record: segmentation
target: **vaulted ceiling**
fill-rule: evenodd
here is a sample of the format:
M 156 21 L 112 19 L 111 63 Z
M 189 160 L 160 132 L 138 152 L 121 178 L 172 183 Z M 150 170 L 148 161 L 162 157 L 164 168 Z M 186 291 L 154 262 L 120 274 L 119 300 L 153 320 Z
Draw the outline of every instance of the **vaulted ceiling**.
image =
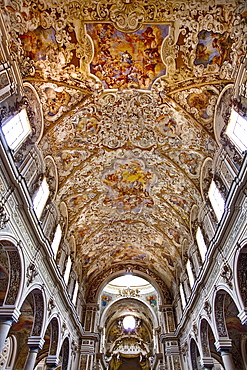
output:
M 23 82 L 31 84 L 36 90 L 43 109 L 44 125 L 38 146 L 44 157 L 53 160 L 57 170 L 58 184 L 54 200 L 59 209 L 62 202 L 67 211 L 68 219 L 65 237 L 70 243 L 74 242 L 76 250 L 75 265 L 81 281 L 93 281 L 100 271 L 107 271 L 126 264 L 148 271 L 171 287 L 175 277 L 176 265 L 182 265 L 189 245 L 193 242 L 190 229 L 190 214 L 193 205 L 201 206 L 200 173 L 205 159 L 214 157 L 217 147 L 214 131 L 214 113 L 217 100 L 224 87 L 234 81 L 238 61 L 242 54 L 240 26 L 246 16 L 245 2 L 223 1 L 196 1 L 124 0 L 119 1 L 11 0 L 3 10 L 6 23 L 11 39 L 9 46 L 13 56 L 19 64 Z

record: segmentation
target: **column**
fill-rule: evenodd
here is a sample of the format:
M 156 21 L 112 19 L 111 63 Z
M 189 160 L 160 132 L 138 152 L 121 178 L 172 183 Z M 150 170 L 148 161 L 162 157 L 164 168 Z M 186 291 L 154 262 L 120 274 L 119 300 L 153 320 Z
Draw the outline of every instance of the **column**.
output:
M 29 337 L 27 345 L 28 345 L 29 349 L 29 350 L 26 361 L 24 366 L 24 370 L 33 370 L 35 365 L 35 363 L 37 356 L 39 350 L 42 349 L 44 343 L 44 339 L 43 339 L 40 337 Z
M 217 350 L 221 355 L 225 370 L 235 370 L 235 366 L 233 361 L 231 352 L 230 351 L 232 346 L 231 343 L 231 339 L 227 338 L 221 338 L 215 342 L 215 346 Z
M 81 349 L 81 344 L 79 344 L 77 348 L 77 349 L 74 362 L 71 367 L 72 370 L 76 370 L 80 369 L 80 365 Z
M 220 352 L 223 362 L 225 369 L 226 370 L 235 370 L 235 366 L 233 362 L 232 355 L 230 352 L 230 350 L 228 350 L 224 349 L 226 350 L 221 350 Z
M 242 324 L 242 325 L 246 325 L 247 323 L 247 311 L 246 309 L 242 309 L 237 316 L 238 316 Z
M 87 304 L 85 308 L 86 308 L 85 314 L 84 325 L 85 332 L 94 332 L 96 325 L 96 317 L 97 313 L 99 310 L 99 305 L 97 304 L 93 304 L 93 303 L 91 304 Z
M 83 370 L 93 370 L 95 354 L 95 346 L 99 339 L 99 335 L 95 333 L 90 334 L 86 335 L 83 335 L 82 340 L 80 356 L 80 367 L 78 367 L 78 369 Z
M 13 323 L 13 322 L 17 322 L 20 315 L 20 311 L 19 310 L 12 306 L 13 307 L 1 307 L 0 310 L 0 352 L 1 354 L 6 339 L 8 335 L 10 329 Z
M 206 370 L 211 370 L 214 366 L 213 359 L 210 357 L 204 357 L 200 360 L 202 368 Z
M 167 369 L 172 370 L 178 369 L 182 369 L 182 365 L 181 363 L 179 345 L 178 340 L 175 335 L 176 334 L 164 334 L 160 336 L 162 344 L 163 343 L 165 343 L 165 356 L 167 364 Z
M 59 362 L 59 358 L 55 355 L 48 355 L 47 359 L 46 360 L 46 365 L 47 369 L 54 370 L 56 368 L 57 368 Z

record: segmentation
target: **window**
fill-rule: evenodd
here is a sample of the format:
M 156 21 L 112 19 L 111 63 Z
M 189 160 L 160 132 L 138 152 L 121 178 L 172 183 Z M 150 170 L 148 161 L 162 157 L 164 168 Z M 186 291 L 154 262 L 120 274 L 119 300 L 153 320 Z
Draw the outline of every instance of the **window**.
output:
M 79 285 L 77 281 L 76 281 L 73 295 L 72 302 L 75 306 L 76 302 L 76 301 L 78 293 Z
M 226 133 L 230 139 L 236 146 L 241 152 L 247 150 L 247 117 L 243 117 L 237 113 L 234 109 L 232 109 L 228 125 L 226 131 Z
M 12 150 L 16 150 L 31 132 L 31 128 L 27 114 L 26 109 L 22 109 L 20 113 L 17 114 L 11 118 L 2 126 L 2 130 L 3 132 L 8 145 Z
M 44 178 L 37 192 L 34 197 L 33 202 L 34 209 L 37 216 L 39 218 L 41 217 L 42 213 L 43 210 L 49 195 L 49 187 L 47 183 L 46 178 Z
M 130 330 L 128 329 L 132 330 L 135 329 L 136 325 L 135 318 L 133 316 L 129 315 L 127 316 L 125 316 L 123 320 L 123 328 L 126 330 Z
M 181 299 L 183 309 L 186 305 L 186 301 L 183 287 L 182 282 L 179 287 Z
M 214 181 L 212 181 L 210 187 L 209 186 L 209 191 L 208 193 L 210 201 L 212 205 L 218 221 L 219 222 L 224 212 L 224 206 L 225 204 L 224 199 L 221 194 Z
M 68 259 L 64 275 L 64 280 L 67 286 L 69 279 L 70 273 L 72 262 L 70 257 L 69 255 Z
M 193 287 L 195 279 L 194 278 L 194 274 L 193 276 L 191 261 L 188 259 L 186 266 L 188 274 L 190 284 L 191 288 Z
M 205 243 L 203 235 L 200 227 L 198 227 L 196 234 L 196 238 L 199 250 L 201 255 L 202 261 L 204 261 L 205 260 L 205 256 L 207 251 L 207 247 Z
M 51 247 L 53 251 L 55 256 L 56 256 L 58 250 L 62 235 L 62 232 L 60 224 L 58 224 L 56 228 L 56 229 L 53 240 L 51 246 Z

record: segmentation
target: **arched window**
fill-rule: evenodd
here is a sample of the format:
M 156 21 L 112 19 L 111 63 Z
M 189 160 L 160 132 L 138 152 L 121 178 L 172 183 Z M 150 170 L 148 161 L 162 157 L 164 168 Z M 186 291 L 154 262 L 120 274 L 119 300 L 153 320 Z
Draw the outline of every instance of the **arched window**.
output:
M 205 256 L 207 251 L 207 247 L 205 241 L 200 227 L 198 227 L 197 230 L 196 234 L 196 238 L 199 250 L 201 255 L 202 261 L 206 260 L 205 259 Z
M 54 253 L 55 256 L 55 258 L 58 250 L 62 235 L 62 230 L 60 224 L 58 224 L 56 228 L 56 229 L 53 240 L 51 246 L 52 249 Z
M 39 188 L 34 197 L 33 202 L 34 209 L 37 216 L 39 218 L 41 217 L 43 210 L 48 198 L 49 194 L 49 187 L 46 179 L 45 176 Z
M 227 126 L 226 133 L 232 142 L 235 144 L 239 151 L 243 152 L 243 151 L 247 150 L 247 117 L 243 117 L 239 114 L 233 109 L 232 109 L 228 125 Z
M 12 117 L 3 124 L 2 129 L 3 132 L 8 145 L 10 149 L 14 150 L 18 149 L 18 148 L 31 132 L 31 128 L 29 120 L 27 114 L 26 109 L 22 109 L 19 113 Z
M 194 278 L 193 272 L 192 269 L 192 265 L 190 259 L 188 259 L 186 266 L 188 274 L 190 284 L 191 288 L 193 287 L 195 279 Z
M 219 222 L 224 212 L 224 209 L 225 203 L 224 199 L 216 185 L 214 181 L 212 181 L 210 186 L 209 189 L 208 195 L 213 208 L 217 219 L 218 221 Z
M 68 284 L 70 272 L 72 264 L 71 258 L 69 255 L 68 259 L 64 275 L 64 280 L 67 286 L 67 284 Z

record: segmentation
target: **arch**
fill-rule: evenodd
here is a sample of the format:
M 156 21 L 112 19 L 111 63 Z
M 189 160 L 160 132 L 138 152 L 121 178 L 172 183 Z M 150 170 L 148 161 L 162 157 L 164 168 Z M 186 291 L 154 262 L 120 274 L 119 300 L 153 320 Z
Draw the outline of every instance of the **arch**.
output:
M 63 341 L 60 352 L 61 362 L 61 370 L 67 370 L 69 362 L 70 354 L 69 347 L 70 349 L 69 343 L 69 339 L 67 336 Z
M 99 326 L 102 327 L 104 326 L 106 318 L 107 318 L 108 312 L 113 305 L 122 300 L 125 301 L 123 300 L 130 299 L 128 298 L 120 297 L 109 304 L 106 308 L 101 316 Z M 147 305 L 147 303 L 141 300 L 136 297 L 134 298 L 130 298 L 133 299 L 140 302 L 145 305 L 145 306 L 150 313 L 153 320 L 154 325 L 155 323 L 154 327 L 158 327 L 158 321 L 156 316 L 152 308 Z
M 16 357 L 14 367 L 19 370 L 23 368 L 25 364 L 28 354 L 28 343 L 33 341 L 37 344 L 37 348 L 43 342 L 45 321 L 45 302 L 44 295 L 40 288 L 38 284 L 34 285 L 28 290 L 20 303 L 20 311 L 21 313 L 17 322 L 13 323 L 10 331 L 10 335 L 14 335 L 17 341 L 18 350 L 18 354 Z
M 8 259 L 8 278 L 6 277 L 7 282 L 6 287 L 6 293 L 3 302 L 4 305 L 17 306 L 22 295 L 23 288 L 24 282 L 24 259 L 17 242 L 13 237 L 5 235 L 0 235 L 0 247 L 2 247 L 5 252 Z
M 190 342 L 190 356 L 192 367 L 193 370 L 200 370 L 200 353 L 196 342 L 195 339 L 192 338 Z
M 58 343 L 60 331 L 59 323 L 57 317 L 53 317 L 50 322 L 51 330 L 51 337 L 50 342 L 49 355 L 56 355 L 57 353 Z
M 245 244 L 245 245 L 239 252 L 236 259 L 235 269 L 236 273 L 236 282 L 237 282 L 236 286 L 238 287 L 243 306 L 243 309 L 247 308 L 247 244 Z
M 92 289 L 88 290 L 87 301 L 92 302 L 99 302 L 99 298 L 102 290 L 110 281 L 117 277 L 122 276 L 128 273 L 141 277 L 149 282 L 157 291 L 159 295 L 160 303 L 162 305 L 167 304 L 171 304 L 171 295 L 165 282 L 158 276 L 151 271 L 146 269 L 145 267 L 137 265 L 133 266 L 129 264 L 127 265 L 118 265 L 114 266 L 114 272 L 112 268 L 103 272 L 101 276 L 97 275 L 90 281 L 90 285 L 88 286 Z
M 239 310 L 232 294 L 226 290 L 222 288 L 216 292 L 214 306 L 214 316 L 216 325 L 217 333 L 217 344 L 218 350 L 222 351 L 226 348 L 232 352 L 232 357 L 236 368 L 247 369 L 246 364 L 243 360 L 245 356 L 243 352 L 243 339 L 247 332 L 247 325 L 242 325 L 238 316 L 239 314 Z
M 204 318 L 202 318 L 199 328 L 200 338 L 202 353 L 203 357 L 211 357 L 209 342 L 208 327 L 209 325 L 206 319 Z
M 228 333 L 227 331 L 224 313 L 224 303 L 227 292 L 222 289 L 217 291 L 214 299 L 213 312 L 214 318 L 215 320 L 217 336 L 220 337 L 228 337 Z
M 44 300 L 42 291 L 41 291 L 37 289 L 33 289 L 31 293 L 33 295 L 34 303 L 34 322 L 31 334 L 33 336 L 42 336 L 42 334 L 44 327 L 44 316 L 45 318 L 44 311 Z
M 55 365 L 58 361 L 58 348 L 60 333 L 61 333 L 60 328 L 60 322 L 59 318 L 55 315 L 53 315 L 50 319 L 47 325 L 44 335 L 44 342 L 45 340 L 43 347 L 39 350 L 36 361 L 35 365 L 37 366 L 40 362 Z
M 207 365 L 212 366 L 215 361 L 216 360 L 218 364 L 223 365 L 223 363 L 220 355 L 217 351 L 215 345 L 215 334 L 213 330 L 212 326 L 206 317 L 202 317 L 199 326 L 199 331 L 200 345 L 202 357 L 201 362 L 202 365 L 207 366 Z
M 45 308 L 47 307 L 46 300 L 44 293 L 41 286 L 38 284 L 32 284 L 26 293 L 22 298 L 22 300 L 20 306 L 22 306 L 29 296 L 31 296 L 33 300 L 34 321 L 31 333 L 31 336 L 40 336 L 42 337 L 45 331 L 46 323 L 46 310 Z

